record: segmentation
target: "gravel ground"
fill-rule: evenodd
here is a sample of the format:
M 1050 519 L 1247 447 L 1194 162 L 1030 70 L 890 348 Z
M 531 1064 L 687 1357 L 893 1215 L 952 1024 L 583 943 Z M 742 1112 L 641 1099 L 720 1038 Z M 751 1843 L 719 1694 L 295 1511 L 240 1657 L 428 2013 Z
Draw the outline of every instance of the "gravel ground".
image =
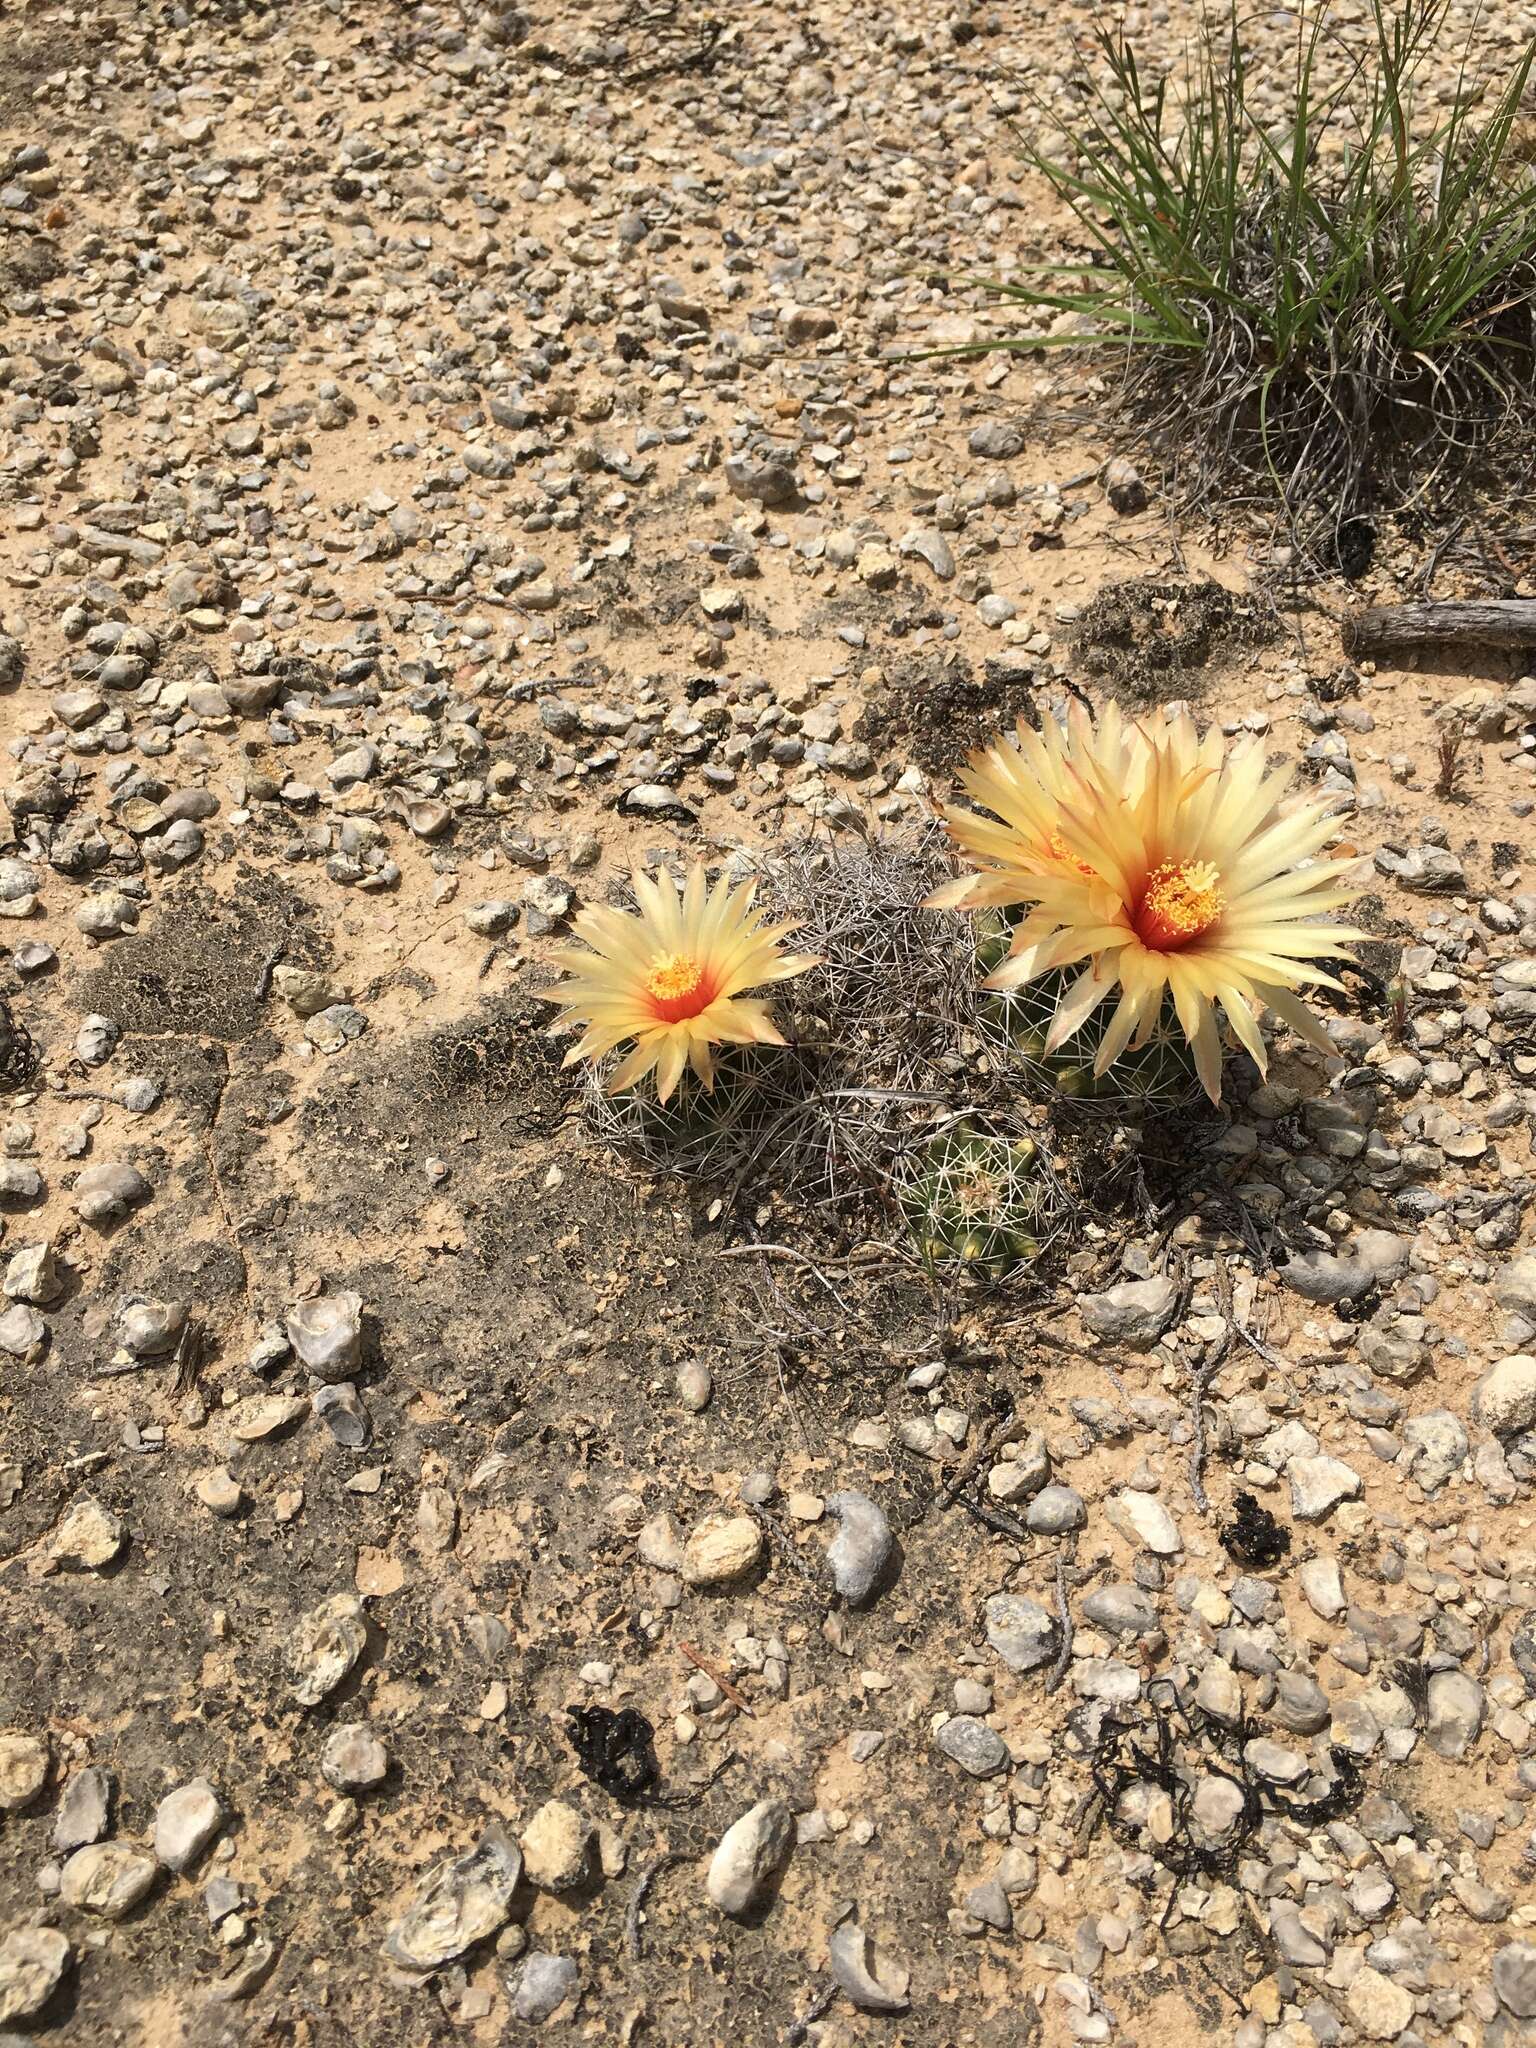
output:
M 1522 866 L 1536 792 L 1536 680 L 1488 662 L 1454 673 L 1349 667 L 1336 628 L 1345 601 L 1408 594 L 1433 540 L 1384 529 L 1374 569 L 1275 618 L 1238 515 L 1122 488 L 1102 385 L 1057 357 L 909 362 L 986 324 L 962 279 L 1035 259 L 1061 229 L 1016 155 L 1036 95 L 1070 113 L 1066 57 L 1092 11 L 1010 5 L 896 18 L 849 9 L 166 5 L 0 16 L 0 694 L 8 839 L 0 856 L 0 2036 L 158 2048 L 554 2040 L 1012 2048 L 1018 2043 L 1501 2044 L 1536 2038 L 1536 1556 L 1535 883 Z M 1281 1036 L 1267 1084 L 1233 1066 L 1224 1115 L 1124 1136 L 1035 1120 L 1066 1187 L 1093 1191 L 1058 1264 L 992 1291 L 930 1281 L 863 1212 L 811 1215 L 769 1177 L 745 1205 L 626 1162 L 595 1131 L 545 1032 L 548 947 L 580 904 L 612 899 L 631 861 L 921 837 L 968 747 L 1071 687 L 1194 706 L 1303 766 L 1374 873 L 1361 966 L 1326 1060 Z M 1437 564 L 1439 594 L 1489 588 L 1474 550 Z M 1495 68 L 1536 19 L 1501 10 L 1482 46 Z M 1150 8 L 1139 28 L 1171 57 L 1184 19 Z M 1506 540 L 1507 595 L 1532 565 Z

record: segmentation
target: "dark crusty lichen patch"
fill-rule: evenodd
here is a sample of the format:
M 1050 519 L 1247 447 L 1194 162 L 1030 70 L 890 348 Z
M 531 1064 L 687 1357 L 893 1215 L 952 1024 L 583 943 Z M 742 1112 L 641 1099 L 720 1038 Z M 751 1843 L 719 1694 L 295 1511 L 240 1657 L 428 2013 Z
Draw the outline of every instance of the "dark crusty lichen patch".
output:
M 332 948 L 313 922 L 312 905 L 271 874 L 242 869 L 232 896 L 216 896 L 189 879 L 167 893 L 142 930 L 114 942 L 100 966 L 83 980 L 83 999 L 128 1031 L 145 1034 L 187 1033 L 234 1042 L 250 1036 L 267 1013 L 267 983 L 275 956 L 292 965 L 318 969 L 328 965 Z

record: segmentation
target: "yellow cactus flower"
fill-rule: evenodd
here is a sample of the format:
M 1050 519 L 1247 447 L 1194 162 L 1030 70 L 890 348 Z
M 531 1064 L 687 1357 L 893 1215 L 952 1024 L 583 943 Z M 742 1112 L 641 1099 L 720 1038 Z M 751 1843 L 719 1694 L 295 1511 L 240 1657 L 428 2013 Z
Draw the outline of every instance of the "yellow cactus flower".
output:
M 1345 925 L 1308 920 L 1343 907 L 1358 891 L 1344 880 L 1354 862 L 1314 859 L 1334 832 L 1328 807 L 1311 799 L 1283 813 L 1290 772 L 1268 773 L 1263 745 L 1256 738 L 1228 747 L 1218 731 L 1201 740 L 1187 714 L 1127 727 L 1112 712 L 1094 729 L 1084 717 L 998 745 L 974 759 L 963 786 L 1001 822 L 962 809 L 945 812 L 947 829 L 980 871 L 937 893 L 931 902 L 1034 906 L 1012 935 L 1010 953 L 985 986 L 1012 990 L 1048 972 L 1085 964 L 1065 988 L 1046 1041 L 1049 1052 L 1065 1044 L 1112 993 L 1119 997 L 1093 1064 L 1099 1075 L 1152 1031 L 1169 993 L 1204 1089 L 1219 1102 L 1222 1054 L 1218 1013 L 1263 1072 L 1267 1056 L 1257 1020 L 1267 1008 L 1324 1051 L 1332 1048 L 1319 1022 L 1293 992 L 1304 982 L 1341 987 L 1317 962 L 1348 957 L 1344 944 L 1362 935 Z
M 973 755 L 960 783 L 980 809 L 945 812 L 947 829 L 978 870 L 943 886 L 928 899 L 929 907 L 1007 906 L 1026 899 L 1014 886 L 1021 876 L 1058 869 L 1080 874 L 1087 871 L 1064 844 L 1060 826 L 1063 806 L 1078 794 L 1083 778 L 1106 790 L 1124 789 L 1131 775 L 1133 759 L 1146 752 L 1147 744 L 1138 726 L 1123 722 L 1118 707 L 1111 702 L 1096 725 L 1083 705 L 1073 704 L 1065 726 L 1045 712 L 1038 733 L 1020 721 L 1015 735 Z
M 707 885 L 702 865 L 695 865 L 681 893 L 667 870 L 652 880 L 636 870 L 633 879 L 637 914 L 601 906 L 578 913 L 572 928 L 584 945 L 564 947 L 553 957 L 569 978 L 549 993 L 566 1013 L 555 1028 L 586 1027 L 564 1062 L 598 1058 L 630 1040 L 635 1042 L 607 1084 L 611 1092 L 633 1086 L 654 1070 L 659 1100 L 667 1102 L 688 1066 L 708 1090 L 714 1085 L 714 1044 L 785 1044 L 764 1003 L 742 998 L 741 991 L 793 977 L 816 963 L 812 956 L 782 954 L 777 945 L 794 927 L 766 924 L 752 906 L 756 883 Z

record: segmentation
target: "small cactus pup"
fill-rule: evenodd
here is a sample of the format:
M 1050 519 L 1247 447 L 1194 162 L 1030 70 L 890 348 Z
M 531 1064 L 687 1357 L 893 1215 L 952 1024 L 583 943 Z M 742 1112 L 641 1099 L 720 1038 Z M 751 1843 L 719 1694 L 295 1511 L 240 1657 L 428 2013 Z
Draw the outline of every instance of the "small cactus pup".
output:
M 1066 1229 L 1066 1201 L 1036 1141 L 1025 1133 L 989 1129 L 979 1118 L 959 1119 L 915 1150 L 897 1184 L 898 1201 L 919 1252 L 932 1273 L 967 1271 L 993 1283 L 1039 1264 Z
M 816 1081 L 814 1056 L 787 1046 L 728 1046 L 715 1054 L 709 1088 L 692 1070 L 685 1070 L 665 1101 L 649 1076 L 615 1093 L 610 1082 L 617 1055 L 588 1069 L 584 1107 L 591 1127 L 602 1140 L 649 1169 L 709 1183 L 734 1175 L 773 1139 L 773 1153 L 788 1152 L 797 1137 L 797 1112 L 802 1110 Z

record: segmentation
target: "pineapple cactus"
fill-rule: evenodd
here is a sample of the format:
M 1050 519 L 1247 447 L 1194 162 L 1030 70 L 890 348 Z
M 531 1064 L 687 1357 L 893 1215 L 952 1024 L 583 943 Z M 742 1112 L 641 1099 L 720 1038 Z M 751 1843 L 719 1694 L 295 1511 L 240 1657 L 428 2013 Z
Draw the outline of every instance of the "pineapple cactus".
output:
M 898 1201 L 920 1252 L 930 1269 L 964 1269 L 996 1282 L 1042 1258 L 1063 1229 L 1067 1210 L 1058 1186 L 1035 1140 L 1025 1134 L 989 1130 L 974 1118 L 964 1118 L 929 1140 L 913 1157 L 898 1184 Z
M 713 1088 L 707 1091 L 692 1070 L 685 1070 L 669 1100 L 661 1103 L 652 1077 L 617 1093 L 607 1093 L 607 1080 L 615 1061 L 590 1071 L 586 1101 L 588 1119 L 601 1137 L 654 1170 L 707 1181 L 738 1171 L 771 1125 L 788 1117 L 805 1098 L 809 1084 L 806 1057 L 787 1047 L 725 1047 L 717 1056 Z
M 1170 1114 L 1193 1105 L 1201 1096 L 1192 1053 L 1181 1029 L 1171 998 L 1167 998 L 1152 1031 L 1141 1046 L 1124 1050 L 1101 1076 L 1094 1073 L 1094 1061 L 1115 1010 L 1115 997 L 1110 993 L 1066 1044 L 1048 1053 L 1047 1036 L 1058 1005 L 1075 973 L 1057 969 L 1012 992 L 981 992 L 981 1021 L 985 1035 L 1023 1070 L 1033 1091 L 1044 1101 L 1086 1116 L 1134 1120 Z M 994 928 L 978 935 L 978 963 L 984 975 L 992 973 L 1007 953 L 1010 933 L 1001 918 Z

